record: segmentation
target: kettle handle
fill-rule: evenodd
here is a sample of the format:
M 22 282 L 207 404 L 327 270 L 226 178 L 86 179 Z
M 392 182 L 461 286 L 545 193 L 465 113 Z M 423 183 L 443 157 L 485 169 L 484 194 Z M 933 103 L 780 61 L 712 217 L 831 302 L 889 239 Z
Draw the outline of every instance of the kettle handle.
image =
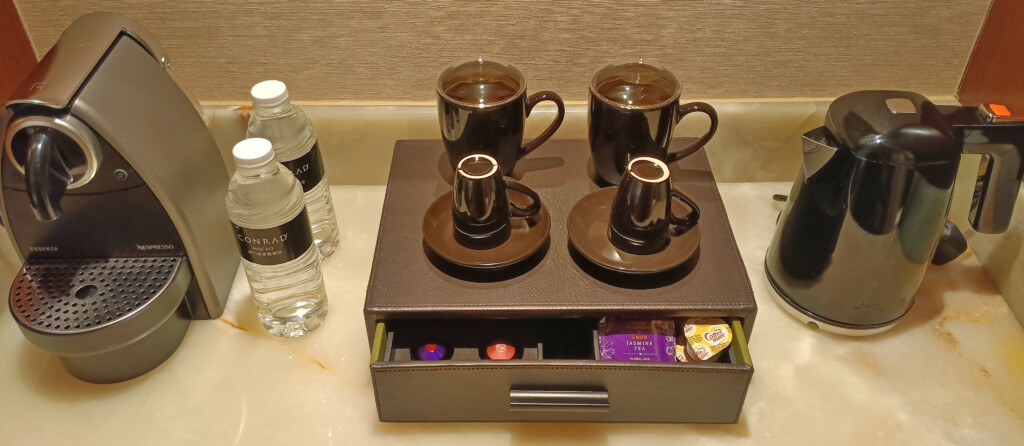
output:
M 979 233 L 1001 233 L 1006 231 L 1009 227 L 1013 211 L 1024 175 L 1024 135 L 1018 135 L 1011 141 L 980 129 L 979 133 L 989 133 L 983 142 L 973 143 L 969 140 L 965 140 L 963 153 L 968 154 L 982 154 L 982 159 L 971 207 L 968 217 L 971 224 Z M 1006 133 L 1024 133 L 1024 127 L 1012 132 Z
M 982 233 L 1002 233 L 1008 229 L 1021 184 L 1024 179 L 1024 121 L 996 118 L 982 108 L 970 106 L 940 106 L 956 137 L 963 142 L 963 154 L 982 154 L 982 161 L 968 218 L 975 230 Z

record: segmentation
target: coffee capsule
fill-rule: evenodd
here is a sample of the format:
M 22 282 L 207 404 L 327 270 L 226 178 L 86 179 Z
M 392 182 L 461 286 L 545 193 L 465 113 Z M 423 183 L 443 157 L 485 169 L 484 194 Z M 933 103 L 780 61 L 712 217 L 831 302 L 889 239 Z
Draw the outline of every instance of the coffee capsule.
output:
M 510 360 L 515 358 L 517 352 L 515 346 L 503 340 L 496 340 L 489 344 L 486 349 L 486 354 L 489 360 Z
M 417 350 L 417 358 L 423 361 L 436 361 L 444 359 L 446 352 L 446 348 L 442 345 L 430 343 L 420 346 Z

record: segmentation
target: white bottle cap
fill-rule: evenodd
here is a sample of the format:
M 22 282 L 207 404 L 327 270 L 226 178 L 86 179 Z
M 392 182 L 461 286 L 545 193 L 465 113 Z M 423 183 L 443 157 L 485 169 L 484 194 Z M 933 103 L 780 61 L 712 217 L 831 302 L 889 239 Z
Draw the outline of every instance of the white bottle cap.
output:
M 288 101 L 289 97 L 286 85 L 282 82 L 277 80 L 268 80 L 259 83 L 252 87 L 251 94 L 254 107 L 261 107 L 268 108 L 277 106 Z
M 233 148 L 232 152 L 236 166 L 244 168 L 255 168 L 260 167 L 274 161 L 274 154 L 271 142 L 262 138 L 249 138 L 237 143 Z

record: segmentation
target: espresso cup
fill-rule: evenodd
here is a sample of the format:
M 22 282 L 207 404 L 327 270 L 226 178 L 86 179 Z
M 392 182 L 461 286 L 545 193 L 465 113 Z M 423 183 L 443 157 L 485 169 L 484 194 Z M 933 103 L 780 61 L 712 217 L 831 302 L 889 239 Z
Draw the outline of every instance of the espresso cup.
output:
M 540 198 L 533 190 L 511 179 L 502 176 L 496 159 L 486 154 L 474 154 L 463 158 L 458 162 L 453 183 L 453 201 L 452 212 L 455 239 L 462 245 L 474 249 L 490 249 L 498 246 L 508 240 L 511 234 L 511 217 L 528 217 L 537 213 L 541 206 Z M 531 203 L 526 207 L 520 207 L 508 199 L 507 191 L 508 187 L 529 196 Z
M 600 179 L 611 184 L 618 183 L 628 162 L 635 157 L 644 156 L 657 158 L 670 163 L 694 153 L 706 144 L 715 133 L 718 123 L 717 113 L 711 105 L 701 102 L 679 104 L 681 89 L 680 83 L 673 74 L 664 68 L 642 62 L 606 66 L 591 77 L 588 117 L 588 133 L 594 169 Z M 693 142 L 674 152 L 668 151 L 676 125 L 687 115 L 695 112 L 704 113 L 710 118 L 710 126 L 706 133 Z
M 695 202 L 671 183 L 669 168 L 665 162 L 652 157 L 638 157 L 629 161 L 612 205 L 611 216 L 609 223 L 608 236 L 614 246 L 626 252 L 639 255 L 653 254 L 667 247 L 671 236 L 679 236 L 696 226 L 701 213 Z M 677 199 L 685 203 L 691 210 L 686 216 L 678 217 L 672 211 L 672 199 Z
M 519 70 L 507 63 L 478 59 L 446 68 L 439 76 L 436 83 L 438 99 L 438 112 L 443 142 L 452 167 L 467 155 L 480 153 L 489 155 L 498 161 L 502 175 L 509 175 L 518 160 L 535 149 L 552 136 L 564 119 L 564 103 L 558 95 L 549 91 L 542 91 L 526 96 L 526 79 Z M 535 105 L 546 100 L 554 102 L 557 107 L 557 115 L 552 123 L 537 137 L 524 144 L 523 139 L 525 122 Z

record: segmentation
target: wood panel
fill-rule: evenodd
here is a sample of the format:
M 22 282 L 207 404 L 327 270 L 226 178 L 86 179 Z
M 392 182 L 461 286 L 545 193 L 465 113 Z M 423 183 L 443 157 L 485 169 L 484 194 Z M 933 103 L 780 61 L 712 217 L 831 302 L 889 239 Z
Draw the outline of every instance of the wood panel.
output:
M 994 0 L 963 77 L 959 90 L 959 100 L 966 105 L 977 105 L 983 103 L 997 103 L 1007 106 L 1012 114 L 1024 117 L 1024 1 L 1016 0 Z
M 12 0 L 0 0 L 0 103 L 5 102 L 10 94 L 31 70 L 37 62 L 36 57 L 17 10 Z
M 447 63 L 481 55 L 494 56 L 513 62 L 527 74 L 531 90 L 551 89 L 569 100 L 586 100 L 590 74 L 610 61 L 645 57 L 668 66 L 682 80 L 686 98 L 830 98 L 852 90 L 876 88 L 907 89 L 934 96 L 954 95 L 991 0 L 860 0 L 856 1 L 750 0 L 567 0 L 398 2 L 387 0 L 217 0 L 136 0 L 129 2 L 106 0 L 16 0 L 38 55 L 44 54 L 72 19 L 88 11 L 113 10 L 134 17 L 159 36 L 170 54 L 173 75 L 201 100 L 246 100 L 250 86 L 261 79 L 278 78 L 288 83 L 297 99 L 407 102 L 434 100 L 434 77 Z

